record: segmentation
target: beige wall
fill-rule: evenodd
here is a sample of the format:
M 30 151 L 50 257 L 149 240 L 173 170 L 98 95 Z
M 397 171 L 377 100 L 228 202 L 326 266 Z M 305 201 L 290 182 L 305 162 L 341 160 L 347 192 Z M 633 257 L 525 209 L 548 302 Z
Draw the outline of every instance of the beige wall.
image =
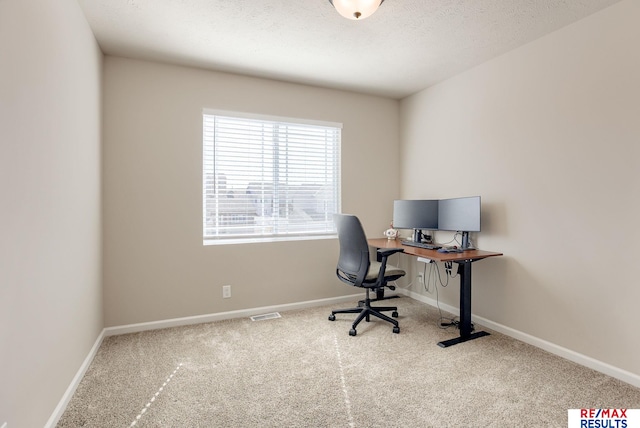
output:
M 102 330 L 100 162 L 101 70 L 102 55 L 76 0 L 1 0 L 0 5 L 0 196 L 2 203 L 0 214 L 0 424 L 7 422 L 9 428 L 44 426 Z
M 393 200 L 399 193 L 399 102 L 382 98 L 161 64 L 111 57 L 105 57 L 104 152 L 104 285 L 106 327 L 304 301 L 353 294 L 353 290 L 336 280 L 337 240 L 323 240 L 213 246 L 202 246 L 202 108 L 208 108 L 337 122 L 343 123 L 342 148 L 342 210 L 361 216 L 368 233 L 380 235 L 390 222 Z M 232 285 L 232 298 L 223 300 L 221 289 L 224 284 Z
M 504 257 L 474 264 L 473 312 L 477 315 L 631 372 L 640 376 L 640 345 L 636 323 L 640 289 L 637 272 L 640 208 L 640 180 L 638 170 L 640 139 L 640 54 L 636 44 L 640 38 L 640 2 L 627 0 L 402 101 L 401 107 L 402 153 L 402 197 L 450 197 L 481 194 L 483 205 L 483 231 L 476 236 L 480 248 L 505 252 Z M 457 307 L 457 286 L 439 294 L 448 303 Z M 426 163 L 429 167 L 429 174 L 412 169 Z
M 103 327 L 318 299 L 353 293 L 333 277 L 338 244 L 333 240 L 202 247 L 201 235 L 201 109 L 212 108 L 343 122 L 343 211 L 360 215 L 370 237 L 388 227 L 394 198 L 447 197 L 480 194 L 483 198 L 483 231 L 475 236 L 480 247 L 504 252 L 506 256 L 474 264 L 474 313 L 486 319 L 640 375 L 634 313 L 640 294 L 633 268 L 639 214 L 637 174 L 640 58 L 637 50 L 639 6 L 634 0 L 625 0 L 608 9 L 398 103 L 393 100 L 291 84 L 111 57 L 104 61 L 76 1 L 0 0 L 0 196 L 4 202 L 0 217 L 0 421 L 11 427 L 44 426 Z M 457 286 L 441 291 L 443 302 L 457 307 Z M 222 300 L 221 285 L 232 284 L 233 298 Z M 104 75 L 104 108 L 101 112 L 101 71 Z M 406 258 L 401 262 L 414 269 L 414 260 Z M 101 150 L 101 116 L 105 122 Z

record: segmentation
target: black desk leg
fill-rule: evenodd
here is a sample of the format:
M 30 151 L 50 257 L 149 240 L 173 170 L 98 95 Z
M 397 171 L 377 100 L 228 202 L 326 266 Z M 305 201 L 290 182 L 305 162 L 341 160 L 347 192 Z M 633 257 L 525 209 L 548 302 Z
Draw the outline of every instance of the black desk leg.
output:
M 458 264 L 458 271 L 460 275 L 460 336 L 467 337 L 472 333 L 471 316 L 471 261 L 466 261 Z
M 460 276 L 460 321 L 459 325 L 460 331 L 460 336 L 456 338 L 437 343 L 441 347 L 446 347 L 471 340 L 488 335 L 489 333 L 482 331 L 472 333 L 471 312 L 471 266 L 472 260 L 466 260 L 458 263 L 458 272 Z

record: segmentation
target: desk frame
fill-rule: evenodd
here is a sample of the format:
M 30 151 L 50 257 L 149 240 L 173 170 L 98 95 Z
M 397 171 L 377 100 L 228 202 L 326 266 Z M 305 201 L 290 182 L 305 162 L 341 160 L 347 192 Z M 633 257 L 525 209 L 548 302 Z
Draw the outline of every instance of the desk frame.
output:
M 438 346 L 445 348 L 453 345 L 489 335 L 489 333 L 483 331 L 473 332 L 471 317 L 471 266 L 473 262 L 490 257 L 498 256 L 502 256 L 502 253 L 492 252 L 477 250 L 470 250 L 459 253 L 441 253 L 436 250 L 430 250 L 407 246 L 402 245 L 400 241 L 396 239 L 392 240 L 381 238 L 368 240 L 369 245 L 376 248 L 402 248 L 404 253 L 412 256 L 425 258 L 437 262 L 452 262 L 458 264 L 458 273 L 460 277 L 460 317 L 459 328 L 460 332 L 459 337 L 439 342 Z

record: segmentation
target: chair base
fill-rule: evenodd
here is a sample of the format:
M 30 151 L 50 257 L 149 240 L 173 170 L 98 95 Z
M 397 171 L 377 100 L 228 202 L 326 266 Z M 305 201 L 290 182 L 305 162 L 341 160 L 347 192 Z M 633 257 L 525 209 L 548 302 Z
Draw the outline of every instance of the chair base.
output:
M 371 307 L 370 303 L 372 299 L 369 299 L 369 291 L 367 288 L 367 295 L 363 305 L 355 308 L 336 310 L 332 311 L 328 318 L 331 322 L 335 320 L 335 314 L 340 313 L 358 313 L 358 316 L 352 325 L 349 335 L 354 336 L 357 334 L 356 327 L 363 319 L 369 322 L 371 315 L 393 324 L 393 333 L 399 333 L 399 325 L 398 321 L 382 313 L 384 311 L 392 311 L 392 317 L 398 317 L 397 307 Z
M 396 298 L 400 298 L 401 296 L 398 295 L 384 296 L 384 294 L 381 295 L 377 294 L 377 297 L 373 299 L 371 299 L 371 302 L 376 302 L 384 300 L 392 299 Z M 365 304 L 365 300 L 363 299 L 358 302 L 358 306 L 361 307 Z

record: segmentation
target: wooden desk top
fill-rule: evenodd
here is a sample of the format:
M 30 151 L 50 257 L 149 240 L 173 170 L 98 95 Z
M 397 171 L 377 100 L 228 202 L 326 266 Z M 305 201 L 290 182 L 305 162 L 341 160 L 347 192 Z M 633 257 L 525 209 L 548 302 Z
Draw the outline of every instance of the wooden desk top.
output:
M 469 250 L 459 253 L 441 253 L 436 250 L 432 250 L 402 245 L 400 240 L 396 239 L 390 240 L 386 238 L 376 238 L 368 240 L 369 245 L 376 248 L 400 248 L 404 249 L 404 253 L 418 257 L 423 257 L 432 260 L 442 262 L 460 262 L 468 260 L 477 260 L 497 256 L 502 256 L 502 253 L 479 250 Z

